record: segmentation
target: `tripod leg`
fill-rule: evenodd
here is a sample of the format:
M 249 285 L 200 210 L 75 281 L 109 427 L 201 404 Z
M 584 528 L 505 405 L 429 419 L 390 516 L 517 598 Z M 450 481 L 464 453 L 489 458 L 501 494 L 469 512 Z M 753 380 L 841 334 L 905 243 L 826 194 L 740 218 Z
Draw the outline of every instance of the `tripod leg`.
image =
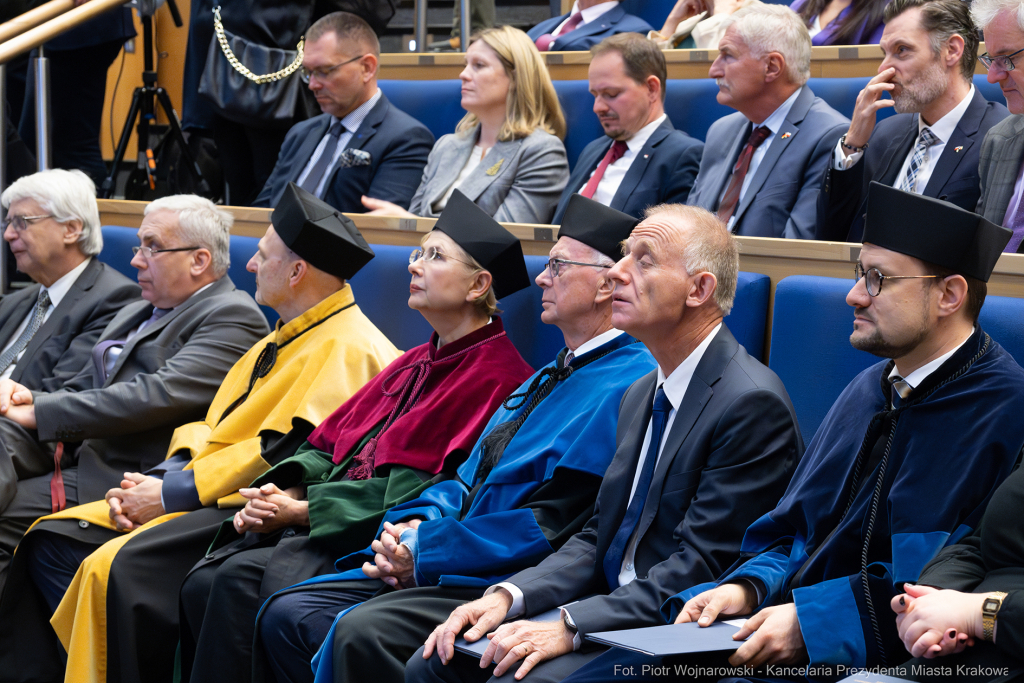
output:
M 180 124 L 169 97 L 163 88 L 158 88 L 156 92 L 158 102 L 169 122 L 172 136 L 179 146 L 182 156 L 193 179 L 197 184 L 197 188 L 201 194 L 210 194 L 209 184 L 203 176 L 199 167 L 187 145 Z
M 103 182 L 99 193 L 102 198 L 110 198 L 114 192 L 118 170 L 126 152 L 134 125 L 140 111 L 144 88 L 136 88 L 133 93 L 132 101 L 112 163 L 112 167 L 109 175 Z

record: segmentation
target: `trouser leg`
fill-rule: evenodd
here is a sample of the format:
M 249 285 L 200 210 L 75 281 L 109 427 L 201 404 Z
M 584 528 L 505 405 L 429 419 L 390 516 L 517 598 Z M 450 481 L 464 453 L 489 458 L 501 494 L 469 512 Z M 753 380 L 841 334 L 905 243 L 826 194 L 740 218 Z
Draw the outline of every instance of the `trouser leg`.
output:
M 0 593 L 2 593 L 15 549 L 30 526 L 39 518 L 52 512 L 50 483 L 53 473 L 39 477 L 35 477 L 18 482 L 17 490 L 11 502 L 0 516 Z M 74 558 L 81 554 L 80 550 L 66 556 L 59 553 L 51 544 L 56 537 L 49 536 L 51 543 L 45 543 L 36 551 L 44 554 L 38 557 L 34 553 L 30 558 L 30 572 L 49 605 L 55 594 L 58 602 L 69 584 L 81 559 L 75 562 Z M 77 505 L 77 467 L 63 470 L 64 488 L 67 506 Z M 94 544 L 87 544 L 86 556 L 94 548 Z M 66 557 L 62 563 L 58 557 Z M 50 606 L 55 609 L 55 603 Z
M 260 638 L 270 670 L 278 683 L 310 683 L 314 680 L 310 662 L 325 639 L 337 615 L 343 610 L 370 599 L 384 584 L 374 580 L 315 584 L 277 595 L 266 606 L 258 624 Z M 373 679 L 378 680 L 375 669 Z
M 42 444 L 37 440 L 35 431 L 26 430 L 16 423 L 6 418 L 0 418 L 0 513 L 4 512 L 14 499 L 18 489 L 19 481 L 42 476 L 54 470 L 53 447 L 49 444 Z M 68 453 L 61 464 L 72 462 Z M 51 511 L 48 505 L 44 515 Z
M 484 28 L 489 28 L 495 25 L 495 0 L 470 0 L 470 11 L 471 29 L 474 33 Z M 455 0 L 454 9 L 453 26 L 451 34 L 453 38 L 459 36 L 461 32 L 461 5 L 460 0 Z M 465 51 L 466 45 L 462 45 L 462 51 Z
M 221 683 L 228 681 L 247 682 L 251 680 L 252 650 L 256 619 L 261 605 L 260 588 L 265 569 L 274 552 L 273 546 L 246 550 L 232 555 L 219 564 L 207 565 L 193 571 L 183 584 L 181 594 L 182 613 L 189 622 L 181 628 L 182 662 L 182 681 Z M 194 659 L 186 653 L 193 647 L 186 642 L 195 634 Z

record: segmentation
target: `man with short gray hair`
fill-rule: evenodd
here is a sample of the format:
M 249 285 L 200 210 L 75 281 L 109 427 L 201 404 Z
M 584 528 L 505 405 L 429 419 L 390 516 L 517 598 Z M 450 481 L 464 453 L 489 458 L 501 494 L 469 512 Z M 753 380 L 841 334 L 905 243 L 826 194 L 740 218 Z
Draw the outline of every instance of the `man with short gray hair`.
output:
M 976 211 L 988 220 L 1013 230 L 1013 236 L 1004 251 L 1019 252 L 1024 241 L 1024 186 L 1021 169 L 1024 164 L 1024 57 L 1021 53 L 1024 48 L 1024 3 L 1020 0 L 975 0 L 970 9 L 975 22 L 983 31 L 987 52 L 979 57 L 988 70 L 988 82 L 999 84 L 1011 115 L 992 127 L 982 142 L 979 160 L 980 198 Z
M 814 239 L 817 202 L 821 178 L 836 140 L 848 124 L 848 120 L 815 95 L 806 84 L 810 73 L 811 38 L 802 19 L 786 6 L 762 5 L 741 9 L 724 21 L 725 32 L 709 74 L 719 85 L 718 101 L 738 111 L 715 122 L 708 131 L 700 169 L 687 203 L 717 212 L 733 234 L 747 236 Z
M 869 183 L 875 181 L 912 193 L 943 200 L 973 212 L 979 199 L 979 143 L 989 130 L 1009 114 L 1001 103 L 988 102 L 973 85 L 978 46 L 977 29 L 970 15 L 970 5 L 960 0 L 894 0 L 885 7 L 885 27 L 880 43 L 884 56 L 876 75 L 858 95 L 850 126 L 836 146 L 824 176 L 817 211 L 818 239 L 861 242 Z M 898 114 L 875 123 L 879 111 L 892 106 Z
M 679 587 L 719 575 L 738 559 L 745 525 L 772 509 L 788 482 L 803 449 L 793 407 L 780 379 L 740 347 L 723 320 L 733 304 L 738 270 L 738 248 L 721 221 L 704 209 L 675 205 L 654 206 L 623 243 L 623 256 L 606 275 L 613 283 L 611 325 L 644 342 L 658 367 L 632 384 L 621 399 L 616 436 L 617 448 L 598 491 L 595 512 L 581 531 L 541 562 L 491 586 L 481 598 L 457 607 L 406 665 L 406 682 L 503 681 L 505 672 L 537 683 L 558 682 L 602 653 L 601 649 L 581 647 L 584 636 L 597 632 L 663 624 L 660 607 Z M 474 642 L 494 632 L 481 659 L 454 654 L 454 640 L 466 627 L 465 640 Z M 504 620 L 532 617 L 563 605 L 560 621 L 542 622 Z
M 129 472 L 143 471 L 162 462 L 174 427 L 203 414 L 231 366 L 268 331 L 267 321 L 249 294 L 235 288 L 227 274 L 229 232 L 233 217 L 204 198 L 185 195 L 156 200 L 146 208 L 132 265 L 138 269 L 143 301 L 122 305 L 74 376 L 52 392 L 41 392 L 9 379 L 0 380 L 0 535 L 0 590 L 15 546 L 32 523 L 42 515 L 102 497 Z
M 11 184 L 0 197 L 0 203 L 8 210 L 2 233 L 14 255 L 18 270 L 28 275 L 36 283 L 3 297 L 0 307 L 0 380 L 9 378 L 34 390 L 51 391 L 58 389 L 88 361 L 90 352 L 103 330 L 121 308 L 139 297 L 139 287 L 114 269 L 95 258 L 103 247 L 94 183 L 82 171 L 48 170 L 23 177 Z

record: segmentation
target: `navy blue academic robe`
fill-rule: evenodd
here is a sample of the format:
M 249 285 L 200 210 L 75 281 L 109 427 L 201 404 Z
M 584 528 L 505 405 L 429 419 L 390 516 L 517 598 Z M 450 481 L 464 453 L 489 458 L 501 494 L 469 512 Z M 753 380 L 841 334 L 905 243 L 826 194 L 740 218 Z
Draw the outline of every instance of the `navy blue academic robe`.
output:
M 875 666 L 898 663 L 907 659 L 889 604 L 904 582 L 915 582 L 924 566 L 942 547 L 959 541 L 977 527 L 991 494 L 1012 469 L 1024 443 L 1024 373 L 1011 356 L 978 327 L 972 337 L 918 387 L 900 410 L 890 412 L 888 375 L 893 361 L 881 362 L 861 372 L 839 397 L 816 434 L 778 506 L 747 529 L 740 552 L 748 559 L 727 572 L 717 583 L 749 578 L 760 585 L 764 599 L 759 608 L 794 601 L 811 665 Z M 879 421 L 882 446 L 892 430 L 890 451 L 855 484 L 856 461 L 864 443 L 869 453 L 877 438 L 868 435 L 873 418 Z M 716 585 L 703 583 L 673 597 L 662 607 L 667 619 L 673 620 L 687 599 Z M 877 508 L 865 568 L 860 561 L 877 489 Z

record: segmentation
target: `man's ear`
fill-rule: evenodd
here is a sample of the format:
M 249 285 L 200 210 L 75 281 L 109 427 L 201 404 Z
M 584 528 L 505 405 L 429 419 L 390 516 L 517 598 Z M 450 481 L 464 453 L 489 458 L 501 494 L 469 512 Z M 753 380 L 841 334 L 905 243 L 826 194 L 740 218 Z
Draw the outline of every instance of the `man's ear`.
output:
M 615 282 L 611 279 L 605 276 L 601 278 L 597 291 L 595 299 L 595 304 L 599 306 L 603 304 L 611 298 L 614 292 L 615 286 Z
M 291 262 L 288 280 L 289 287 L 294 289 L 296 287 L 303 281 L 309 272 L 309 266 L 303 259 L 297 259 Z
M 703 305 L 713 296 L 717 286 L 717 281 L 714 275 L 708 272 L 703 272 L 694 276 L 691 288 L 686 298 L 686 305 L 692 307 L 698 307 Z
M 765 74 L 765 82 L 769 83 L 784 76 L 786 71 L 786 64 L 785 59 L 779 52 L 771 52 L 766 55 Z
M 78 219 L 73 219 L 64 223 L 63 240 L 63 244 L 68 245 L 73 244 L 78 242 L 81 236 L 84 226 L 82 221 Z
M 192 252 L 192 258 L 190 267 L 190 271 L 193 277 L 199 277 L 212 266 L 212 253 L 207 249 L 203 248 Z
M 960 275 L 952 275 L 943 279 L 940 283 L 940 297 L 938 303 L 938 317 L 948 317 L 961 310 L 966 303 L 969 291 L 969 287 L 964 277 Z

